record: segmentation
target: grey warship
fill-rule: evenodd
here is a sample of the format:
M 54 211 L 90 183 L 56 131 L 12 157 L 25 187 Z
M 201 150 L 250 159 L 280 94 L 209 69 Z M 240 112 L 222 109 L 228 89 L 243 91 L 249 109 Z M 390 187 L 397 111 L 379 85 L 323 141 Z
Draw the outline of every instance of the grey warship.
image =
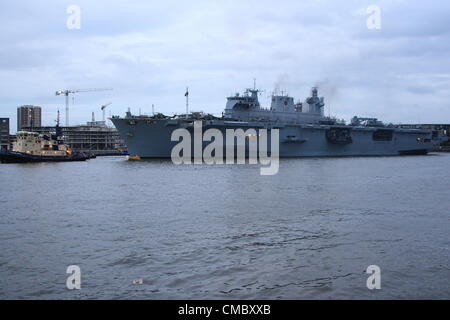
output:
M 272 94 L 271 104 L 270 108 L 262 108 L 258 99 L 259 90 L 255 88 L 246 89 L 244 93 L 228 97 L 226 107 L 220 118 L 201 112 L 195 112 L 177 115 L 171 117 L 160 114 L 149 116 L 135 116 L 128 111 L 125 117 L 113 116 L 111 120 L 127 144 L 129 154 L 144 158 L 170 158 L 172 149 L 178 142 L 170 140 L 174 130 L 181 128 L 193 131 L 194 122 L 201 121 L 203 128 L 207 129 L 212 128 L 218 129 L 224 134 L 227 129 L 266 129 L 269 137 L 272 129 L 279 129 L 279 157 L 314 157 L 367 156 L 422 155 L 426 154 L 431 150 L 437 139 L 431 130 L 423 129 L 406 129 L 391 125 L 386 125 L 377 119 L 354 117 L 349 124 L 324 115 L 325 102 L 324 97 L 319 97 L 318 88 L 313 87 L 310 96 L 303 102 L 295 103 L 293 97 L 283 94 Z

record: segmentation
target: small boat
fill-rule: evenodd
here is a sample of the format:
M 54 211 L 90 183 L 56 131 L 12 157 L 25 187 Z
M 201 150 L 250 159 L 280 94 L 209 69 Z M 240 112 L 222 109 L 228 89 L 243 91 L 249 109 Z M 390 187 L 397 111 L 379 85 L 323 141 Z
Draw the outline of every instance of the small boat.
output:
M 137 155 L 129 155 L 128 158 L 129 161 L 137 161 L 141 160 L 141 157 Z
M 19 131 L 17 134 L 17 141 L 13 143 L 13 151 L 5 150 L 0 151 L 0 163 L 18 163 L 41 162 L 56 162 L 79 161 L 84 161 L 89 159 L 93 156 L 83 153 L 74 152 L 63 142 L 62 135 L 62 131 L 58 124 L 56 127 L 56 134 L 52 135 L 45 135 L 35 132 Z

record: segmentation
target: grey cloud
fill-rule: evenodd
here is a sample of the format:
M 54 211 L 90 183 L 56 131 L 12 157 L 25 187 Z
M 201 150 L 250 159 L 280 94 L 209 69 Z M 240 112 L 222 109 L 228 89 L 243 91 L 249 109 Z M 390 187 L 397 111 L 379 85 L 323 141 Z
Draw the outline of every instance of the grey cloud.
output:
M 190 86 L 192 108 L 220 114 L 227 95 L 252 85 L 253 78 L 257 78 L 258 86 L 270 93 L 276 86 L 302 100 L 308 94 L 311 86 L 318 85 L 331 107 L 331 112 L 347 119 L 355 114 L 378 117 L 391 122 L 416 122 L 419 117 L 427 121 L 450 122 L 447 104 L 450 80 L 450 63 L 448 55 L 450 43 L 449 23 L 446 17 L 450 4 L 444 0 L 433 2 L 433 6 L 422 1 L 376 1 L 382 10 L 382 29 L 375 31 L 366 29 L 366 8 L 374 1 L 268 1 L 137 1 L 117 2 L 80 0 L 76 3 L 82 8 L 82 29 L 71 31 L 65 26 L 69 1 L 18 1 L 0 5 L 1 42 L 0 53 L 0 115 L 14 118 L 16 106 L 27 103 L 44 105 L 50 117 L 64 102 L 54 95 L 54 90 L 70 88 L 114 87 L 114 93 L 77 95 L 72 115 L 75 122 L 84 122 L 90 118 L 90 112 L 109 99 L 115 100 L 110 110 L 116 114 L 122 113 L 129 107 L 149 112 L 153 102 L 161 112 L 184 112 L 184 87 Z M 263 94 L 262 103 L 267 106 L 269 99 Z M 51 124 L 52 118 L 44 120 Z

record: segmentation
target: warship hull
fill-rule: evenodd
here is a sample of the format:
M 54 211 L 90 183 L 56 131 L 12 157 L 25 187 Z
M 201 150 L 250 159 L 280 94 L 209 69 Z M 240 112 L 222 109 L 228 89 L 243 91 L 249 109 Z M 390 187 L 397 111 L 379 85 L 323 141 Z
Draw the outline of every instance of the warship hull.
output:
M 279 128 L 279 157 L 334 157 L 357 156 L 387 156 L 410 155 L 425 155 L 432 149 L 433 143 L 430 130 L 412 129 L 340 126 L 312 124 L 285 124 L 281 125 L 264 122 L 252 122 L 217 120 L 202 121 L 203 131 L 213 128 L 221 131 L 224 137 L 227 129 L 241 129 L 245 131 L 249 129 L 268 129 L 268 141 L 270 141 L 270 130 Z M 167 120 L 169 119 L 158 120 L 136 117 L 131 119 L 115 117 L 111 119 L 127 145 L 129 154 L 138 156 L 142 158 L 170 158 L 173 148 L 179 141 L 171 141 L 172 132 L 177 129 L 183 128 L 193 133 L 193 121 L 186 119 Z M 346 131 L 346 139 L 333 138 L 336 132 Z M 209 144 L 209 142 L 203 142 L 203 148 Z M 245 148 L 248 155 L 248 140 Z M 270 142 L 267 149 L 270 153 Z

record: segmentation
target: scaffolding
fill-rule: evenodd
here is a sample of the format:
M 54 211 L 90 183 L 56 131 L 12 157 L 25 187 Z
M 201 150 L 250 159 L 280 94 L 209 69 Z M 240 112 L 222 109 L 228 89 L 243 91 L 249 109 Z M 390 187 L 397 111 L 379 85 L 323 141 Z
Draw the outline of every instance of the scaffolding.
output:
M 73 151 L 91 153 L 97 155 L 111 155 L 120 154 L 127 149 L 117 130 L 98 123 L 88 123 L 88 125 L 62 127 L 62 132 L 64 141 Z M 55 127 L 33 127 L 32 130 L 41 134 L 55 134 Z M 22 130 L 31 131 L 29 127 L 27 127 Z

